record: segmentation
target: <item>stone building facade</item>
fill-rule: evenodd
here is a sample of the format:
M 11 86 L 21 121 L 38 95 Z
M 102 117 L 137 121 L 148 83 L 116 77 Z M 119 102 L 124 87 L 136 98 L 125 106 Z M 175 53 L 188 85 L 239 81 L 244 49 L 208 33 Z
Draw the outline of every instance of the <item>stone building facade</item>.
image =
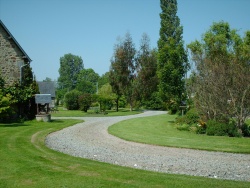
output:
M 15 82 L 20 82 L 21 72 L 24 67 L 24 65 L 30 64 L 31 60 L 13 36 L 6 27 L 0 19 L 0 75 L 5 81 L 6 85 L 11 85 Z

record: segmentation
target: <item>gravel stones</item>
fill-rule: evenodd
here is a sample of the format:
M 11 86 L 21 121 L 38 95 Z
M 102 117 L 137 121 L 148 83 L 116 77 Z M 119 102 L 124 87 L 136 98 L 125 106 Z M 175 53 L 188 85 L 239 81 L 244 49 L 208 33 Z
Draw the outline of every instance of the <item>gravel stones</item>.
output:
M 222 179 L 226 179 L 244 181 L 250 181 L 250 155 L 246 154 L 238 154 L 218 152 L 213 152 L 197 150 L 165 147 L 136 143 L 123 140 L 112 135 L 108 134 L 107 130 L 109 126 L 120 121 L 133 118 L 164 114 L 167 112 L 159 111 L 147 111 L 142 114 L 128 116 L 112 117 L 96 117 L 72 118 L 73 119 L 83 119 L 86 121 L 50 134 L 46 137 L 45 144 L 50 148 L 73 156 L 80 157 L 127 167 L 176 174 L 182 174 Z

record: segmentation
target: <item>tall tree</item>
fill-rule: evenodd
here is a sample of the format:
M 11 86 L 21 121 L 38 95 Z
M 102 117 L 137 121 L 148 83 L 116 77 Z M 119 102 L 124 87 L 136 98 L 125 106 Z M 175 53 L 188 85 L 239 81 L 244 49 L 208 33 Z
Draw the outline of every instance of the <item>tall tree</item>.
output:
M 164 102 L 166 102 L 167 106 L 172 112 L 176 112 L 178 110 L 182 100 L 185 100 L 185 96 L 182 95 L 185 93 L 185 80 L 184 82 L 185 75 L 188 69 L 188 63 L 186 51 L 184 50 L 182 37 L 183 29 L 181 25 L 180 26 L 180 21 L 177 15 L 177 0 L 161 0 L 160 3 L 162 11 L 160 14 L 161 21 L 160 36 L 158 43 L 158 48 L 159 52 L 158 59 L 158 68 L 159 86 L 159 90 L 162 98 Z
M 192 59 L 196 65 L 196 69 L 194 82 L 195 96 L 195 105 L 206 121 L 212 119 L 214 120 L 227 123 L 232 119 L 236 119 L 236 127 L 242 130 L 244 124 L 246 119 L 250 114 L 250 83 L 246 80 L 250 80 L 250 54 L 250 31 L 246 32 L 245 37 L 241 38 L 239 34 L 237 34 L 237 30 L 231 29 L 228 23 L 224 22 L 219 22 L 213 24 L 208 31 L 204 34 L 201 42 L 197 41 L 192 42 L 188 46 L 191 52 Z
M 133 104 L 133 82 L 135 78 L 135 57 L 136 51 L 131 35 L 127 33 L 124 40 L 119 43 L 115 46 L 113 58 L 111 59 L 110 76 L 110 83 L 112 87 L 114 92 L 117 94 L 118 98 L 122 94 L 126 97 L 127 101 L 130 105 L 130 110 L 132 110 Z
M 89 68 L 90 69 L 85 69 L 81 70 L 79 74 L 78 75 L 77 84 L 76 89 L 84 93 L 87 93 L 92 94 L 97 93 L 97 89 L 99 76 L 93 69 Z
M 81 57 L 68 53 L 70 54 L 65 54 L 64 56 L 60 58 L 60 62 L 59 75 L 58 82 L 59 88 L 63 88 L 68 90 L 72 90 L 75 89 L 77 81 L 78 75 L 83 68 L 83 61 Z
M 111 73 L 107 72 L 106 73 L 99 77 L 98 84 L 98 88 L 100 88 L 104 85 L 110 82 L 109 79 L 109 74 Z
M 147 34 L 145 33 L 144 33 L 141 40 L 140 49 L 137 54 L 136 63 L 137 78 L 136 79 L 136 89 L 137 99 L 142 102 L 146 102 L 146 101 L 150 100 L 151 97 L 153 93 L 157 91 L 158 79 L 156 72 L 157 70 L 157 52 L 155 49 L 151 51 L 150 44 L 150 40 Z

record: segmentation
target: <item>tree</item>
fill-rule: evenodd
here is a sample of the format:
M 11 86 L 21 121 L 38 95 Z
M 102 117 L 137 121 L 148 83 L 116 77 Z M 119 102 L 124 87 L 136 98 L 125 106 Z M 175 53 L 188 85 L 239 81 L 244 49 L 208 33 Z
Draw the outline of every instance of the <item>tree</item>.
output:
M 71 90 L 75 89 L 77 82 L 78 75 L 81 71 L 83 68 L 83 61 L 81 57 L 68 53 L 70 54 L 65 54 L 64 56 L 60 58 L 60 63 L 59 74 L 58 83 L 58 87 L 62 89 Z
M 48 77 L 46 77 L 44 81 L 43 79 L 43 82 L 52 82 L 52 79 Z
M 132 112 L 133 102 L 133 94 L 134 90 L 133 86 L 133 82 L 135 79 L 135 58 L 136 50 L 131 36 L 128 32 L 125 36 L 125 37 L 124 41 L 122 41 L 115 46 L 113 58 L 111 59 L 110 78 L 110 83 L 113 89 L 113 91 L 118 95 L 117 102 L 122 93 L 125 96 L 127 100 L 130 105 L 130 109 Z
M 2 91 L 0 88 L 0 122 L 5 121 L 5 120 L 10 118 L 13 113 L 13 109 L 11 108 L 11 104 L 13 100 L 12 100 L 10 95 L 8 93 L 7 96 L 4 96 Z
M 137 100 L 146 103 L 149 101 L 154 92 L 157 92 L 158 80 L 157 73 L 156 75 L 157 67 L 157 52 L 155 49 L 151 50 L 150 47 L 150 40 L 147 34 L 145 33 L 144 33 L 141 40 L 140 50 L 138 51 L 136 61 L 136 65 L 137 77 L 135 82 L 136 86 L 135 88 L 136 90 Z
M 106 73 L 99 77 L 98 83 L 98 87 L 100 88 L 104 85 L 110 82 L 109 77 L 110 72 L 106 72 Z
M 80 95 L 78 101 L 80 109 L 81 110 L 85 112 L 87 112 L 87 111 L 90 107 L 92 103 L 92 95 L 88 93 L 83 93 L 85 94 Z
M 191 52 L 192 59 L 196 65 L 195 75 L 193 80 L 195 93 L 195 105 L 205 120 L 215 120 L 223 123 L 227 123 L 231 120 L 236 118 L 236 126 L 240 131 L 243 128 L 246 118 L 250 113 L 250 83 L 245 80 L 250 80 L 250 54 L 249 56 L 250 48 L 250 31 L 246 32 L 245 38 L 241 38 L 236 29 L 231 29 L 228 23 L 224 22 L 219 22 L 213 24 L 208 31 L 204 34 L 201 42 L 197 41 L 197 40 L 187 45 Z
M 158 49 L 159 53 L 158 58 L 158 66 L 159 88 L 160 94 L 162 98 L 166 103 L 168 108 L 173 112 L 175 112 L 178 110 L 182 100 L 185 100 L 185 96 L 182 95 L 185 94 L 185 85 L 184 78 L 188 69 L 188 63 L 186 51 L 184 50 L 182 37 L 183 29 L 180 25 L 180 21 L 177 15 L 177 0 L 161 0 L 161 6 L 162 12 L 160 13 L 161 23 L 160 33 L 160 37 L 158 41 Z
M 0 78 L 0 84 L 1 88 L 2 96 L 8 99 L 11 105 L 11 111 L 16 115 L 23 118 L 32 119 L 35 117 L 36 111 L 35 98 L 35 94 L 39 93 L 39 91 L 38 86 L 34 77 L 33 78 L 32 68 L 30 67 L 30 63 L 27 63 L 22 69 L 21 79 L 20 82 L 16 82 L 12 85 L 5 85 L 4 80 Z
M 78 75 L 76 89 L 84 93 L 87 93 L 92 94 L 97 93 L 97 87 L 99 76 L 93 69 L 89 68 L 90 69 L 85 69 L 81 70 L 79 74 Z
M 98 98 L 98 100 L 100 104 L 100 109 L 105 112 L 107 108 L 108 109 L 111 109 L 113 105 L 113 101 L 117 98 L 115 94 L 115 93 L 112 92 L 112 88 L 110 84 L 108 83 L 104 85 L 99 89 Z
M 78 110 L 80 106 L 79 103 L 79 97 L 81 94 L 81 92 L 77 90 L 73 90 L 68 92 L 67 92 L 64 97 L 64 103 L 65 107 L 69 110 Z

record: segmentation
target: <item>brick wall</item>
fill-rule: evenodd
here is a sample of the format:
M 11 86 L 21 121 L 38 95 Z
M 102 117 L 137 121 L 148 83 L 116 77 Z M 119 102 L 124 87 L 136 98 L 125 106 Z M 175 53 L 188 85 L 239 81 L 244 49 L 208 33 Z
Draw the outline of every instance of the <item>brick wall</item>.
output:
M 6 85 L 10 85 L 14 83 L 16 81 L 20 82 L 20 69 L 19 64 L 23 64 L 24 63 L 23 54 L 13 40 L 11 38 L 10 39 L 8 34 L 0 25 L 0 76 L 5 80 L 6 84 Z

